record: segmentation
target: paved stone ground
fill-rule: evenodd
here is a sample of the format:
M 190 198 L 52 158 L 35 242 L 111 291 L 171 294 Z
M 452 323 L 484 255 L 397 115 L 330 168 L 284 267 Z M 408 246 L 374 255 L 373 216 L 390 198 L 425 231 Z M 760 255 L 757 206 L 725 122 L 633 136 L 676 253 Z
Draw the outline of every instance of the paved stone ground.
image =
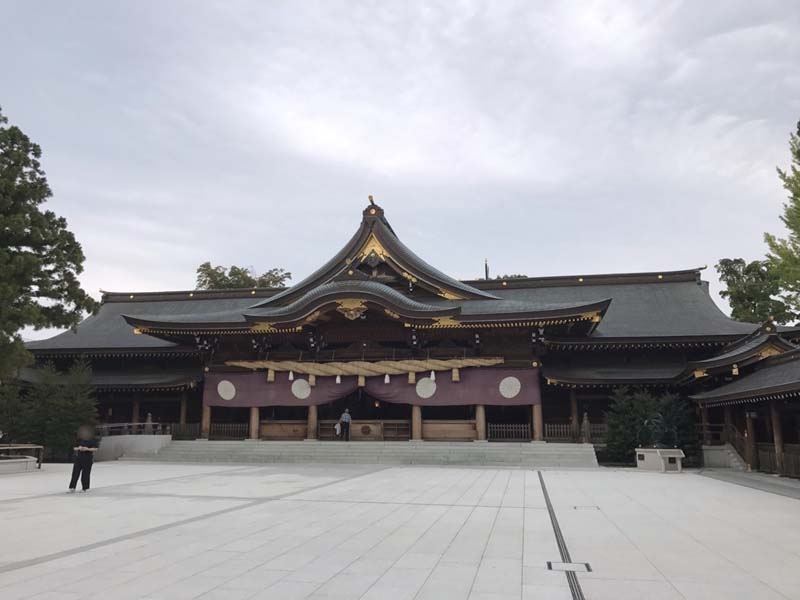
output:
M 705 476 L 724 481 L 796 499 L 800 499 L 800 481 L 795 479 L 781 477 L 773 475 L 756 472 L 741 472 L 730 469 L 705 469 L 699 472 Z
M 0 476 L 0 598 L 81 599 L 312 599 L 523 600 L 587 598 L 592 599 L 800 599 L 800 505 L 797 500 L 689 473 L 669 475 L 643 473 L 632 470 L 542 471 L 467 468 L 285 465 L 265 466 L 216 466 L 102 462 L 94 467 L 94 489 L 87 494 L 64 495 L 68 465 L 47 465 L 42 473 Z M 589 563 L 592 572 L 551 571 L 568 555 L 576 563 Z

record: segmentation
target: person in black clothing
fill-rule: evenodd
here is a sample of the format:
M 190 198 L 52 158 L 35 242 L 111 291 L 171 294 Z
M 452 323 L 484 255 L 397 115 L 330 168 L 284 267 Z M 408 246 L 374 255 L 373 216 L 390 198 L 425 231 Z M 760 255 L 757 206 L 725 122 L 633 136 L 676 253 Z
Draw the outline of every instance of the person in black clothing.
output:
M 78 429 L 78 437 L 76 445 L 73 449 L 75 453 L 75 459 L 69 489 L 70 493 L 74 493 L 80 476 L 82 487 L 82 492 L 88 491 L 90 487 L 90 476 L 93 463 L 93 456 L 97 449 L 97 443 L 93 436 L 91 427 L 83 426 Z

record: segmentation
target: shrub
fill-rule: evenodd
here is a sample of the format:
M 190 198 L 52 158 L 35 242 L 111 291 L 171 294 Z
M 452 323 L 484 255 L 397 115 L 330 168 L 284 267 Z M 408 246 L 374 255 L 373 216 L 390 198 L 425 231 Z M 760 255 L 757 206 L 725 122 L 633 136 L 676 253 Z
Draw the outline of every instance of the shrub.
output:
M 9 441 L 20 443 L 35 443 L 46 447 L 48 455 L 64 458 L 68 456 L 74 443 L 78 427 L 85 424 L 94 425 L 96 421 L 96 403 L 91 382 L 91 371 L 86 361 L 77 361 L 63 374 L 49 364 L 37 370 L 38 380 L 28 387 L 5 385 L 0 388 L 0 427 Z
M 656 395 L 647 390 L 624 388 L 618 388 L 614 392 L 607 416 L 608 430 L 606 438 L 606 456 L 610 462 L 634 463 L 635 447 L 680 447 L 688 454 L 696 452 L 697 445 L 691 406 L 687 400 L 673 394 Z

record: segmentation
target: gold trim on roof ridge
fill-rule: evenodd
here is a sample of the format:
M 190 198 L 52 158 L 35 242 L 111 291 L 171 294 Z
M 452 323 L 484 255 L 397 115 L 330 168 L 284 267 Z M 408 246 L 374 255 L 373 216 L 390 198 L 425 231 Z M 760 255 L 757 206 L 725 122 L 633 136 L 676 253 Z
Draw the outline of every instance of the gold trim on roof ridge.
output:
M 387 258 L 391 256 L 390 254 L 377 238 L 374 233 L 370 233 L 367 239 L 359 250 L 357 251 L 356 256 L 362 260 L 370 256 L 373 252 L 379 257 L 382 262 L 385 262 Z

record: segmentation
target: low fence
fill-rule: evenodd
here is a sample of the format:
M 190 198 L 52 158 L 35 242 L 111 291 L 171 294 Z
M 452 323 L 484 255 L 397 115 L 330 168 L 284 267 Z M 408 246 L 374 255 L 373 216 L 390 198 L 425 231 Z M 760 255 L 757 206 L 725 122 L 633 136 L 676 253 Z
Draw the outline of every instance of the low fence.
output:
M 387 421 L 383 423 L 383 437 L 384 441 L 409 441 L 411 437 L 411 423 L 408 421 L 399 421 L 395 422 Z
M 249 424 L 245 423 L 211 423 L 209 433 L 209 440 L 224 441 L 236 441 L 248 439 L 249 435 Z
M 544 438 L 546 441 L 559 442 L 577 442 L 584 441 L 585 435 L 583 430 L 583 426 L 576 428 L 570 423 L 544 423 Z M 590 423 L 589 427 L 587 443 L 604 443 L 608 430 L 607 424 L 603 423 Z
M 760 443 L 757 447 L 759 463 L 759 471 L 767 473 L 779 474 L 787 477 L 800 478 L 800 445 L 788 444 L 784 445 L 783 464 L 783 468 L 782 472 L 778 469 L 776 452 L 774 444 Z
M 489 423 L 487 430 L 489 441 L 531 441 L 532 437 L 531 432 L 531 427 L 529 423 L 519 424 L 505 424 Z
M 105 437 L 121 435 L 162 435 L 169 434 L 169 424 L 155 423 L 150 423 L 115 423 L 101 424 L 96 427 L 96 432 L 99 437 Z
M 174 440 L 195 440 L 200 438 L 200 423 L 186 423 L 182 424 L 178 423 L 172 423 L 168 427 Z
M 572 425 L 568 423 L 544 423 L 544 438 L 546 441 L 561 442 L 571 442 L 575 440 L 574 430 Z
M 113 424 L 101 424 L 96 427 L 96 435 L 101 438 L 113 436 L 128 435 L 172 435 L 173 439 L 180 440 L 192 440 L 200 438 L 200 423 L 115 423 Z

